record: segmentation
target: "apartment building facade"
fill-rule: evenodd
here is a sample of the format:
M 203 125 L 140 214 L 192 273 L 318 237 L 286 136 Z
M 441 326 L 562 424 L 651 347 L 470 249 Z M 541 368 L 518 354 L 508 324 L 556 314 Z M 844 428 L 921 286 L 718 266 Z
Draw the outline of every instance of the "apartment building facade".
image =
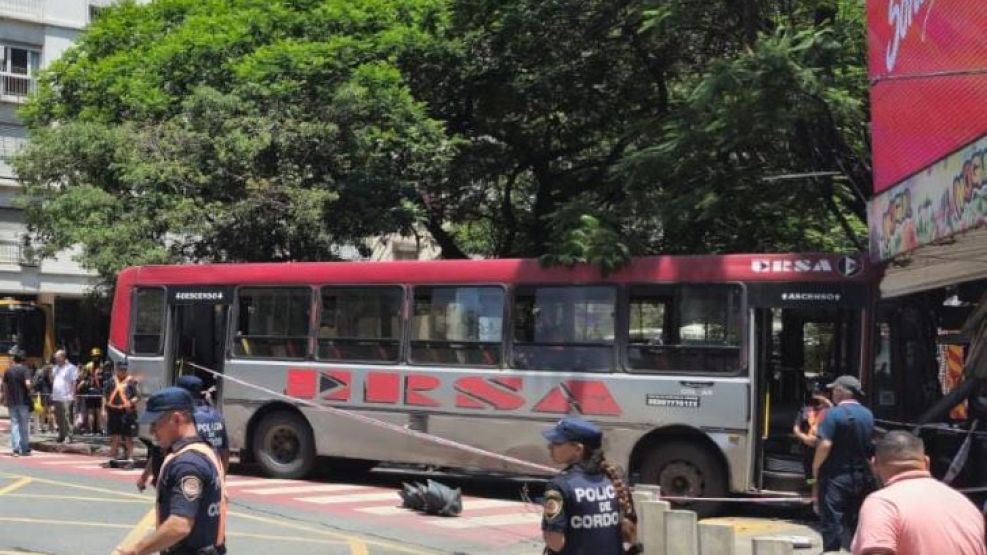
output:
M 63 252 L 56 257 L 39 260 L 34 256 L 27 240 L 23 213 L 14 202 L 22 188 L 11 165 L 11 157 L 25 144 L 27 133 L 16 112 L 36 88 L 38 73 L 66 51 L 90 22 L 112 0 L 0 0 L 0 296 L 34 301 L 50 306 L 54 311 L 55 341 L 69 348 L 75 357 L 83 357 L 89 347 L 105 344 L 105 317 L 85 298 L 96 278 L 75 262 L 72 252 Z

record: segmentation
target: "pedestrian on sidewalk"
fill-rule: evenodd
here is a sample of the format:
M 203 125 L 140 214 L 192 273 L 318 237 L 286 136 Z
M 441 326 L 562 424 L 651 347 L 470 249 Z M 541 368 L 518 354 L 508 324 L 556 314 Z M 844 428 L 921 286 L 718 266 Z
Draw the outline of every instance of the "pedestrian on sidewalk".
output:
M 93 347 L 90 353 L 91 359 L 80 369 L 77 381 L 76 391 L 79 396 L 78 407 L 82 416 L 82 424 L 80 430 L 90 434 L 97 435 L 101 432 L 100 416 L 102 401 L 105 385 L 101 383 L 102 350 L 98 347 Z
M 107 414 L 107 427 L 111 439 L 110 450 L 111 461 L 117 458 L 119 447 L 122 441 L 124 448 L 124 460 L 132 466 L 133 443 L 137 433 L 137 421 L 136 404 L 140 398 L 136 381 L 128 373 L 127 361 L 116 361 L 114 379 L 105 385 L 105 402 Z
M 43 434 L 55 429 L 51 396 L 52 390 L 52 372 L 54 365 L 54 357 L 49 362 L 36 372 L 33 382 L 35 395 L 39 395 L 42 407 L 42 411 L 39 417 L 40 425 L 40 430 Z
M 151 430 L 158 444 L 169 453 L 165 459 L 158 482 L 156 502 L 158 525 L 154 532 L 133 545 L 119 546 L 114 552 L 122 555 L 142 555 L 158 552 L 181 554 L 210 554 L 217 555 L 225 553 L 225 525 L 227 513 L 222 466 L 213 448 L 198 436 L 193 417 L 194 403 L 190 393 L 178 387 L 167 387 L 149 396 L 146 409 L 139 423 L 151 425 Z
M 52 401 L 54 406 L 58 433 L 57 442 L 72 442 L 72 407 L 75 397 L 75 386 L 78 375 L 77 367 L 69 362 L 65 350 L 59 350 L 54 354 L 55 362 L 52 373 Z
M 859 523 L 852 545 L 854 555 L 924 555 L 937 554 L 962 555 L 986 555 L 984 517 L 974 504 L 965 496 L 931 476 L 922 440 L 907 431 L 893 431 L 877 442 L 872 462 L 874 471 L 884 484 L 883 488 L 869 495 L 861 508 Z
M 869 461 L 873 453 L 873 433 L 874 425 L 872 412 L 856 400 L 864 394 L 859 379 L 849 375 L 843 375 L 827 386 L 832 392 L 832 400 L 836 405 L 827 411 L 817 430 L 818 439 L 813 464 L 813 475 L 818 479 L 813 485 L 816 512 L 819 514 L 824 551 L 837 551 L 848 546 L 856 528 L 859 511 L 864 498 L 876 488 Z
M 0 383 L 0 397 L 7 407 L 9 411 L 12 455 L 16 457 L 31 455 L 29 434 L 30 414 L 31 410 L 30 379 L 30 371 L 24 364 L 26 357 L 24 351 L 16 345 L 8 352 L 14 363 L 6 370 Z

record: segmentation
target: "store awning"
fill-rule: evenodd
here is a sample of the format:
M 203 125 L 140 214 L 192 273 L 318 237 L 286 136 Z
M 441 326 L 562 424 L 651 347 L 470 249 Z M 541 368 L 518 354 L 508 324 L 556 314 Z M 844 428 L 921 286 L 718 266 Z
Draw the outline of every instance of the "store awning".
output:
M 979 279 L 987 279 L 987 227 L 979 227 L 964 233 L 959 233 L 937 244 L 926 245 L 887 263 L 884 278 L 881 283 L 881 294 L 883 298 L 897 297 L 913 293 Z

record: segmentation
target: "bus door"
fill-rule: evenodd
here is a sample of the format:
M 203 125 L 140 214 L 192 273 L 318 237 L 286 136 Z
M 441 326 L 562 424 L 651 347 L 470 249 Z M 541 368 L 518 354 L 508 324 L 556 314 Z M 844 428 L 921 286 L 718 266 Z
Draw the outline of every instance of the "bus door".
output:
M 168 287 L 169 330 L 165 360 L 170 374 L 168 383 L 174 383 L 180 375 L 195 375 L 202 379 L 205 390 L 215 387 L 215 395 L 217 402 L 221 392 L 221 385 L 214 375 L 201 368 L 205 368 L 221 373 L 223 369 L 230 308 L 233 297 L 233 287 Z
M 752 284 L 748 287 L 755 349 L 751 404 L 755 408 L 752 477 L 757 490 L 807 492 L 807 479 L 811 474 L 811 452 L 800 443 L 792 430 L 798 421 L 805 432 L 822 413 L 808 410 L 813 401 L 813 385 L 823 386 L 842 373 L 859 376 L 866 289 L 857 285 L 816 283 L 794 284 Z

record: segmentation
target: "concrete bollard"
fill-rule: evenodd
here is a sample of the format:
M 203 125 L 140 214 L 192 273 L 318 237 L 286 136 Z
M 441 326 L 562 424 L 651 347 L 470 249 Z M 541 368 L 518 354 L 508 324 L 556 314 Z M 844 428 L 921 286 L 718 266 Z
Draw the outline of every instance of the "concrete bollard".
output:
M 711 523 L 698 523 L 699 549 L 700 555 L 735 555 L 736 547 L 735 531 L 733 526 L 727 524 Z
M 653 492 L 656 497 L 660 498 L 660 486 L 652 484 L 638 484 L 634 486 L 635 491 L 636 490 Z
M 794 548 L 791 541 L 787 539 L 771 538 L 752 538 L 753 555 L 794 555 Z
M 645 501 L 656 501 L 658 498 L 656 494 L 650 490 L 642 489 L 635 485 L 631 492 L 633 504 L 636 506 Z
M 638 540 L 643 546 L 643 555 L 666 555 L 665 546 L 665 515 L 670 509 L 670 504 L 662 501 L 647 500 L 642 502 L 636 502 L 635 506 L 638 514 Z
M 665 555 L 698 555 L 697 516 L 695 512 L 682 510 L 670 510 L 665 513 Z

